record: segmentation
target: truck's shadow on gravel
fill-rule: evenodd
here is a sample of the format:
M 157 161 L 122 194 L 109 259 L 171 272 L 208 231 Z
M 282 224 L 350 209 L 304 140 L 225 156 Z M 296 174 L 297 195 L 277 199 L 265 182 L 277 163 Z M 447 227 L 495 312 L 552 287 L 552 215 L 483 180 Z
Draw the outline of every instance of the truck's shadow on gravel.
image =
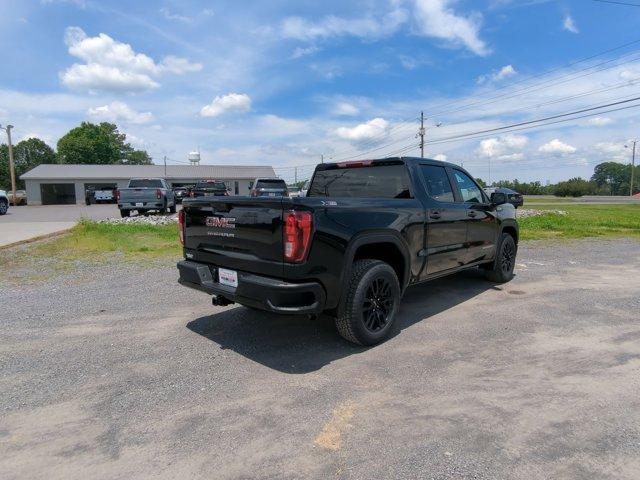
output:
M 220 313 L 195 319 L 187 324 L 187 328 L 219 345 L 223 349 L 230 349 L 254 361 L 281 372 L 295 374 L 306 373 L 317 370 L 337 359 L 362 352 L 368 349 L 350 344 L 339 336 L 331 318 L 325 316 L 313 321 L 297 316 L 284 316 L 251 310 L 240 306 L 231 308 Z M 428 321 L 431 317 L 496 286 L 485 280 L 480 272 L 472 270 L 410 288 L 404 296 L 393 336 L 400 334 L 403 330 L 420 321 Z

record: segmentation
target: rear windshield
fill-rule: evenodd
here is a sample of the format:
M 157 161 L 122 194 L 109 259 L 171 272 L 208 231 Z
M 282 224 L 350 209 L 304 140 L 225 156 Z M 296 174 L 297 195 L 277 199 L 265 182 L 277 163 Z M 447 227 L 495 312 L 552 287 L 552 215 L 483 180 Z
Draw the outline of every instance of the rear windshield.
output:
M 162 188 L 163 186 L 161 180 L 155 179 L 133 179 L 135 180 L 130 180 L 129 185 L 130 188 Z
M 261 179 L 257 181 L 255 188 L 278 189 L 287 189 L 286 184 L 284 180 L 280 179 Z
M 306 196 L 325 197 L 385 198 L 411 198 L 410 181 L 406 168 L 404 164 L 397 164 L 393 165 L 378 165 L 370 167 L 348 168 L 339 168 L 316 171 Z
M 226 186 L 224 182 L 220 181 L 201 181 L 196 183 L 196 187 L 194 188 L 213 189 L 226 190 Z

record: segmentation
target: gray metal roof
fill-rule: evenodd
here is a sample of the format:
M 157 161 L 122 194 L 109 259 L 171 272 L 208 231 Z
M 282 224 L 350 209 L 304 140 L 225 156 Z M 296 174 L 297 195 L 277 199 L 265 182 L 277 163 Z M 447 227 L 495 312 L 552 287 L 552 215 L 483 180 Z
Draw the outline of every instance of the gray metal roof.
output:
M 158 177 L 172 180 L 177 179 L 211 178 L 224 179 L 248 179 L 252 180 L 258 177 L 276 177 L 274 170 L 271 166 L 196 165 L 167 165 L 165 174 L 165 167 L 161 165 L 86 165 L 64 164 L 42 164 L 20 176 L 24 180 L 45 180 L 94 179 L 98 180 L 107 179 L 129 179 L 135 177 Z

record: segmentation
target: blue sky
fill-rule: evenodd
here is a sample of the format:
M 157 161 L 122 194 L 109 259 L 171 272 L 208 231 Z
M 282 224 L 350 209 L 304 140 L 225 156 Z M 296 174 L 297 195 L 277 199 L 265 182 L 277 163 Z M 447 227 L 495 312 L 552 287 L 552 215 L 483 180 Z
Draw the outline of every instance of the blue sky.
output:
M 189 151 L 199 147 L 204 163 L 271 164 L 289 178 L 298 164 L 300 177 L 308 173 L 324 154 L 325 159 L 374 158 L 397 152 L 416 156 L 417 117 L 422 109 L 428 117 L 427 139 L 432 141 L 603 104 L 640 95 L 640 42 L 582 61 L 589 57 L 639 39 L 640 8 L 583 0 L 429 0 L 252 2 L 194 1 L 0 0 L 0 39 L 5 47 L 0 75 L 0 123 L 13 123 L 17 140 L 36 135 L 54 146 L 61 135 L 84 120 L 115 122 L 135 146 L 148 150 L 158 164 L 166 154 L 170 163 L 184 162 Z M 501 178 L 552 181 L 573 176 L 591 176 L 593 165 L 605 160 L 629 162 L 629 153 L 623 144 L 637 135 L 637 110 L 632 108 L 534 129 L 490 133 L 468 139 L 426 145 L 426 155 L 463 164 L 479 177 Z

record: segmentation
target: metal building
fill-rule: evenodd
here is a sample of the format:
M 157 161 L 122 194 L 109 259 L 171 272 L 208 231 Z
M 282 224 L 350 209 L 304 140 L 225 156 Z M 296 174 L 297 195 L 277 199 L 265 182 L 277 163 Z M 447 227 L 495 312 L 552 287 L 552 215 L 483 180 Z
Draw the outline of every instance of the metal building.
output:
M 276 177 L 272 166 L 191 165 L 169 165 L 165 167 L 161 165 L 90 165 L 42 164 L 20 176 L 25 182 L 28 204 L 33 205 L 62 204 L 80 204 L 85 202 L 85 190 L 92 188 L 113 187 L 125 188 L 130 178 L 164 178 L 173 186 L 191 185 L 202 179 L 218 179 L 226 183 L 231 195 L 248 195 L 256 177 Z

